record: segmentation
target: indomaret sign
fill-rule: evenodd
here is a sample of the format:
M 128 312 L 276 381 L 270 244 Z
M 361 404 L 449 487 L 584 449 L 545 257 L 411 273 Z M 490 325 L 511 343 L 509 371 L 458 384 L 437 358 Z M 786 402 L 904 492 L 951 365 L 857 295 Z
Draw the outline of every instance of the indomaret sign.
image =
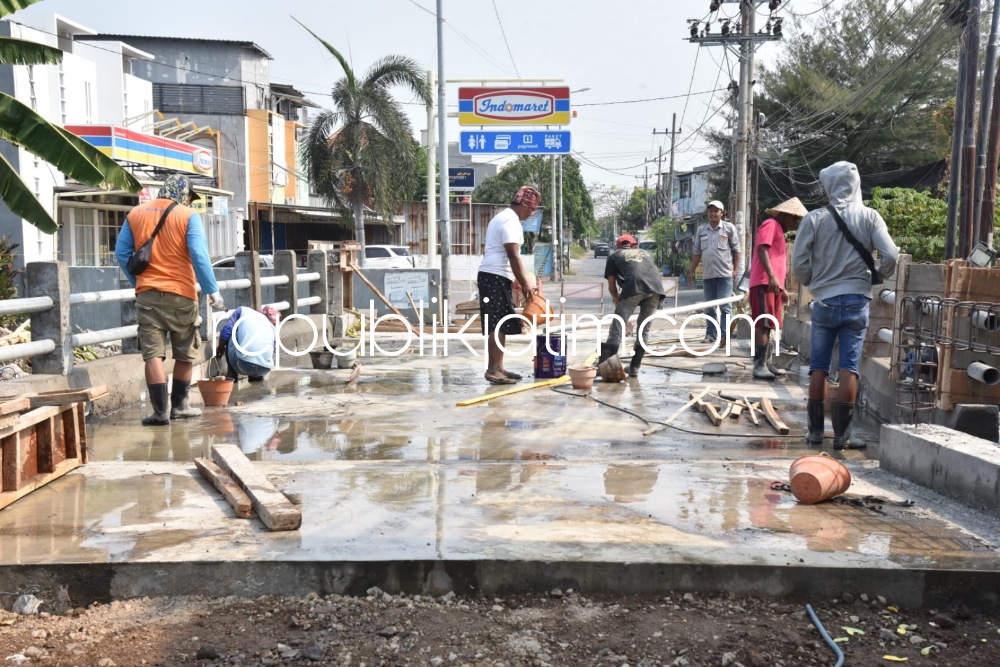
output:
M 570 123 L 570 99 L 568 87 L 528 87 L 523 88 L 459 88 L 459 125 L 565 125 Z

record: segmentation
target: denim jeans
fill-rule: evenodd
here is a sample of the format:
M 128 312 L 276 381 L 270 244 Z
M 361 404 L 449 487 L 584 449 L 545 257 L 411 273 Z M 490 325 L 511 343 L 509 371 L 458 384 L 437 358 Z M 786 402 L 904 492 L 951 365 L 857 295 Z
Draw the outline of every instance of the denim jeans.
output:
M 639 312 L 635 330 L 637 334 L 636 350 L 638 346 L 638 333 L 641 329 L 644 321 L 654 314 L 659 304 L 660 294 L 648 292 L 636 294 L 624 299 L 620 299 L 614 308 L 616 317 L 611 324 L 607 343 L 619 346 L 623 338 L 622 323 L 627 321 L 638 306 Z M 643 342 L 648 341 L 649 326 L 643 332 Z
M 814 301 L 811 317 L 812 327 L 811 331 L 810 372 L 817 370 L 830 373 L 833 347 L 835 342 L 839 342 L 838 368 L 859 375 L 858 364 L 869 321 L 869 306 L 871 299 L 861 294 L 847 294 L 830 298 L 824 301 Z
M 707 308 L 703 311 L 705 315 L 713 319 L 715 323 L 711 320 L 706 321 L 706 335 L 714 340 L 723 340 L 720 336 L 716 323 L 721 324 L 723 331 L 728 332 L 728 323 L 732 308 L 731 304 Z M 733 277 L 724 277 L 722 278 L 712 278 L 704 279 L 704 298 L 708 301 L 729 297 L 733 295 Z M 720 321 L 720 308 L 722 317 Z

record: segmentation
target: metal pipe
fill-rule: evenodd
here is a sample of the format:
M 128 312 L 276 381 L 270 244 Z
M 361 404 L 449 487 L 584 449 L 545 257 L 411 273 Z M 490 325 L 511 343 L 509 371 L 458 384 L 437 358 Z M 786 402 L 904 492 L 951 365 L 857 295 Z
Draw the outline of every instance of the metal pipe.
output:
M 279 275 L 275 276 L 262 277 L 260 280 L 260 286 L 277 285 L 286 285 L 289 281 L 289 277 L 286 275 Z
M 51 297 L 45 296 L 41 297 L 34 297 L 10 299 L 0 301 L 0 315 L 7 315 L 26 314 L 38 312 L 43 312 L 52 308 L 54 303 Z
M 996 368 L 980 362 L 972 362 L 967 368 L 967 373 L 969 377 L 975 380 L 991 386 L 1000 384 L 1000 371 Z
M 891 329 L 886 328 L 882 328 L 877 332 L 877 336 L 880 341 L 891 344 L 893 340 L 893 333 Z
M 246 289 L 251 287 L 251 280 L 247 278 L 240 279 L 237 279 L 218 281 L 217 285 L 220 291 L 224 289 Z
M 0 347 L 0 362 L 4 362 L 50 353 L 54 351 L 56 347 L 54 341 L 47 339 L 43 340 L 17 344 L 4 347 Z
M 972 322 L 975 327 L 981 328 L 991 332 L 994 332 L 1000 329 L 1000 319 L 997 314 L 989 311 L 981 310 L 975 310 L 971 316 Z
M 320 296 L 311 296 L 309 297 L 301 298 L 297 300 L 297 307 L 301 307 L 315 305 L 321 303 L 322 300 Z
M 879 292 L 879 296 L 882 301 L 889 304 L 895 304 L 896 300 L 896 295 L 895 291 L 887 289 L 883 289 Z
M 286 310 L 290 308 L 290 305 L 288 301 L 275 302 L 275 303 L 266 304 L 261 308 L 269 306 L 273 307 L 280 311 Z
M 319 272 L 311 272 L 307 273 L 298 273 L 296 276 L 296 282 L 311 282 L 319 280 L 320 276 Z
M 137 337 L 137 325 L 129 325 L 120 327 L 95 331 L 91 331 L 74 334 L 71 338 L 71 343 L 73 347 L 85 346 Z
M 129 301 L 135 298 L 135 289 L 121 289 L 119 290 L 113 290 L 79 293 L 70 295 L 70 305 L 85 304 L 112 302 Z

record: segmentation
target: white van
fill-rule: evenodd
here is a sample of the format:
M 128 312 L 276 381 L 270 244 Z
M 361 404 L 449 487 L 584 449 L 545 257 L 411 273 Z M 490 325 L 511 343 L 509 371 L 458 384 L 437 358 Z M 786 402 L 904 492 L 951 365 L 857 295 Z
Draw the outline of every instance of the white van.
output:
M 402 246 L 386 245 L 367 245 L 365 248 L 365 264 L 366 268 L 400 268 L 407 269 L 415 267 L 414 259 L 410 254 L 408 249 Z

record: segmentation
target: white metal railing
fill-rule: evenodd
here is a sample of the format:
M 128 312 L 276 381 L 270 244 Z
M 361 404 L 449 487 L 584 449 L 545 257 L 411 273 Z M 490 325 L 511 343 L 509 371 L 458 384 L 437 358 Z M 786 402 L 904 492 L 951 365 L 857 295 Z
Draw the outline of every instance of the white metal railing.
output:
M 122 326 L 70 334 L 66 322 L 52 322 L 55 318 L 38 316 L 58 307 L 60 300 L 72 306 L 135 302 L 135 289 L 119 289 L 65 294 L 65 282 L 57 280 L 55 290 L 62 292 L 53 296 L 35 296 L 0 301 L 0 315 L 32 315 L 31 341 L 0 347 L 0 363 L 31 357 L 43 357 L 36 361 L 41 373 L 66 372 L 72 368 L 72 354 L 60 356 L 59 360 L 48 356 L 66 344 L 58 342 L 68 340 L 70 348 L 117 341 L 128 341 L 138 337 L 138 327 L 134 319 L 134 308 L 131 322 L 126 321 Z M 293 257 L 290 270 L 296 273 L 262 277 L 258 281 L 259 286 L 283 286 L 314 283 L 322 280 L 322 274 L 317 271 L 297 273 Z M 252 288 L 252 279 L 245 277 L 217 281 L 219 290 L 245 290 Z M 42 278 L 41 284 L 46 284 L 58 274 L 56 262 L 43 262 L 35 269 Z M 313 295 L 295 299 L 295 311 L 302 307 L 322 305 L 327 302 L 325 295 Z M 269 304 L 283 311 L 293 307 L 287 299 Z M 213 313 L 208 320 L 214 324 L 231 313 Z M 321 264 L 327 265 L 325 255 Z M 297 294 L 293 288 L 291 294 Z

